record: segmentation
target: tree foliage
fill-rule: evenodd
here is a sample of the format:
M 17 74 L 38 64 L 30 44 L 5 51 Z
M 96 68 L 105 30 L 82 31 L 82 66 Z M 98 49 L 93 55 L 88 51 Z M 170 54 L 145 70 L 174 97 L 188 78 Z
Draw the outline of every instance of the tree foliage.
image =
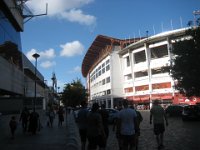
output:
M 194 96 L 200 96 L 200 30 L 199 26 L 194 28 L 189 29 L 191 30 L 186 31 L 186 35 L 191 38 L 184 40 L 178 40 L 180 41 L 174 43 L 173 45 L 172 52 L 175 56 L 172 60 L 172 64 L 170 68 L 170 72 L 173 78 L 174 79 L 178 81 L 175 87 L 178 90 L 182 93 L 189 97 Z
M 83 84 L 82 84 L 80 79 L 75 79 L 77 80 L 73 80 L 71 83 L 65 84 L 65 86 L 63 90 L 62 96 L 62 100 L 65 105 L 66 106 L 70 106 L 74 107 L 78 105 L 80 105 L 81 101 L 86 101 L 87 99 L 87 92 Z

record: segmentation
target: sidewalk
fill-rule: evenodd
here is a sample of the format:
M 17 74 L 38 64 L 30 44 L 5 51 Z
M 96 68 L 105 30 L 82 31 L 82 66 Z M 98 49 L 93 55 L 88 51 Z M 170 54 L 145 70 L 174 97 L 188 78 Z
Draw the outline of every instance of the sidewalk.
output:
M 58 127 L 58 117 L 57 115 L 55 119 L 53 128 L 48 127 L 46 126 L 47 118 L 44 113 L 43 115 L 40 115 L 40 119 L 43 127 L 40 132 L 39 131 L 36 135 L 32 135 L 29 133 L 23 133 L 21 125 L 21 122 L 19 122 L 15 138 L 14 140 L 11 139 L 10 132 L 8 124 L 10 119 L 10 116 L 1 116 L 0 121 L 0 149 L 3 150 L 55 150 L 62 150 L 66 149 L 71 150 L 79 150 L 80 148 L 79 138 L 77 134 L 77 128 L 75 125 L 74 118 L 72 113 L 67 115 L 67 120 L 65 116 L 65 120 L 62 127 Z M 19 120 L 19 115 L 16 115 L 17 121 Z

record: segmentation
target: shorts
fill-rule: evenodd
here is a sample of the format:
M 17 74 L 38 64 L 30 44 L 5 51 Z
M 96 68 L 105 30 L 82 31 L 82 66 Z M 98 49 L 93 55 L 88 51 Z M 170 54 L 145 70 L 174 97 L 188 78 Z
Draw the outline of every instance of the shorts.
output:
M 85 129 L 79 129 L 79 131 L 80 137 L 82 142 L 86 142 L 87 138 L 87 130 Z
M 165 129 L 165 128 L 164 124 L 154 124 L 154 134 L 157 135 L 164 133 Z

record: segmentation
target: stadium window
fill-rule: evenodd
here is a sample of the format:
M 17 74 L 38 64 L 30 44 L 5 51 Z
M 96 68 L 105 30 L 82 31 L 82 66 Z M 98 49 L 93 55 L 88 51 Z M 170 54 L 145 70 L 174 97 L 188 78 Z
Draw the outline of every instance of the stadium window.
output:
M 110 81 L 110 77 L 107 77 L 106 79 L 106 83 L 109 83 Z
M 102 80 L 102 85 L 105 85 L 105 79 Z
M 110 69 L 110 65 L 107 65 L 106 67 L 106 71 L 109 71 Z
M 139 63 L 144 62 L 146 61 L 146 57 L 144 49 L 143 51 L 142 51 L 135 53 L 134 54 L 134 60 L 135 64 Z
M 132 74 L 127 74 L 129 75 L 125 75 L 124 78 L 125 80 L 129 80 L 132 79 Z
M 109 90 L 111 89 L 107 90 L 107 95 L 111 94 L 111 90 Z
M 166 57 L 168 56 L 168 50 L 167 45 L 163 45 L 158 47 L 152 48 L 150 49 L 151 55 L 151 59 L 156 59 Z
M 126 66 L 129 67 L 130 65 L 130 59 L 128 55 L 126 58 Z
M 143 71 L 135 72 L 135 78 L 148 76 L 148 73 L 146 69 L 145 71 Z
M 109 62 L 109 58 L 106 62 L 106 65 L 108 65 L 110 61 Z
M 151 69 L 151 71 L 152 75 L 159 74 L 168 73 L 168 71 L 167 67 L 161 67 L 163 68 L 159 67 L 161 68 L 157 68 Z

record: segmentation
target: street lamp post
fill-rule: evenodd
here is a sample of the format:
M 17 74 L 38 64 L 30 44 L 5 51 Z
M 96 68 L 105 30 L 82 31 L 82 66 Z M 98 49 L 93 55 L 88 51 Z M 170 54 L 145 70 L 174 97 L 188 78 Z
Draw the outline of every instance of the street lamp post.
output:
M 35 113 L 35 108 L 36 94 L 36 88 L 37 74 L 37 59 L 41 56 L 37 53 L 36 53 L 32 55 L 35 59 L 35 90 L 33 104 L 33 110 Z

